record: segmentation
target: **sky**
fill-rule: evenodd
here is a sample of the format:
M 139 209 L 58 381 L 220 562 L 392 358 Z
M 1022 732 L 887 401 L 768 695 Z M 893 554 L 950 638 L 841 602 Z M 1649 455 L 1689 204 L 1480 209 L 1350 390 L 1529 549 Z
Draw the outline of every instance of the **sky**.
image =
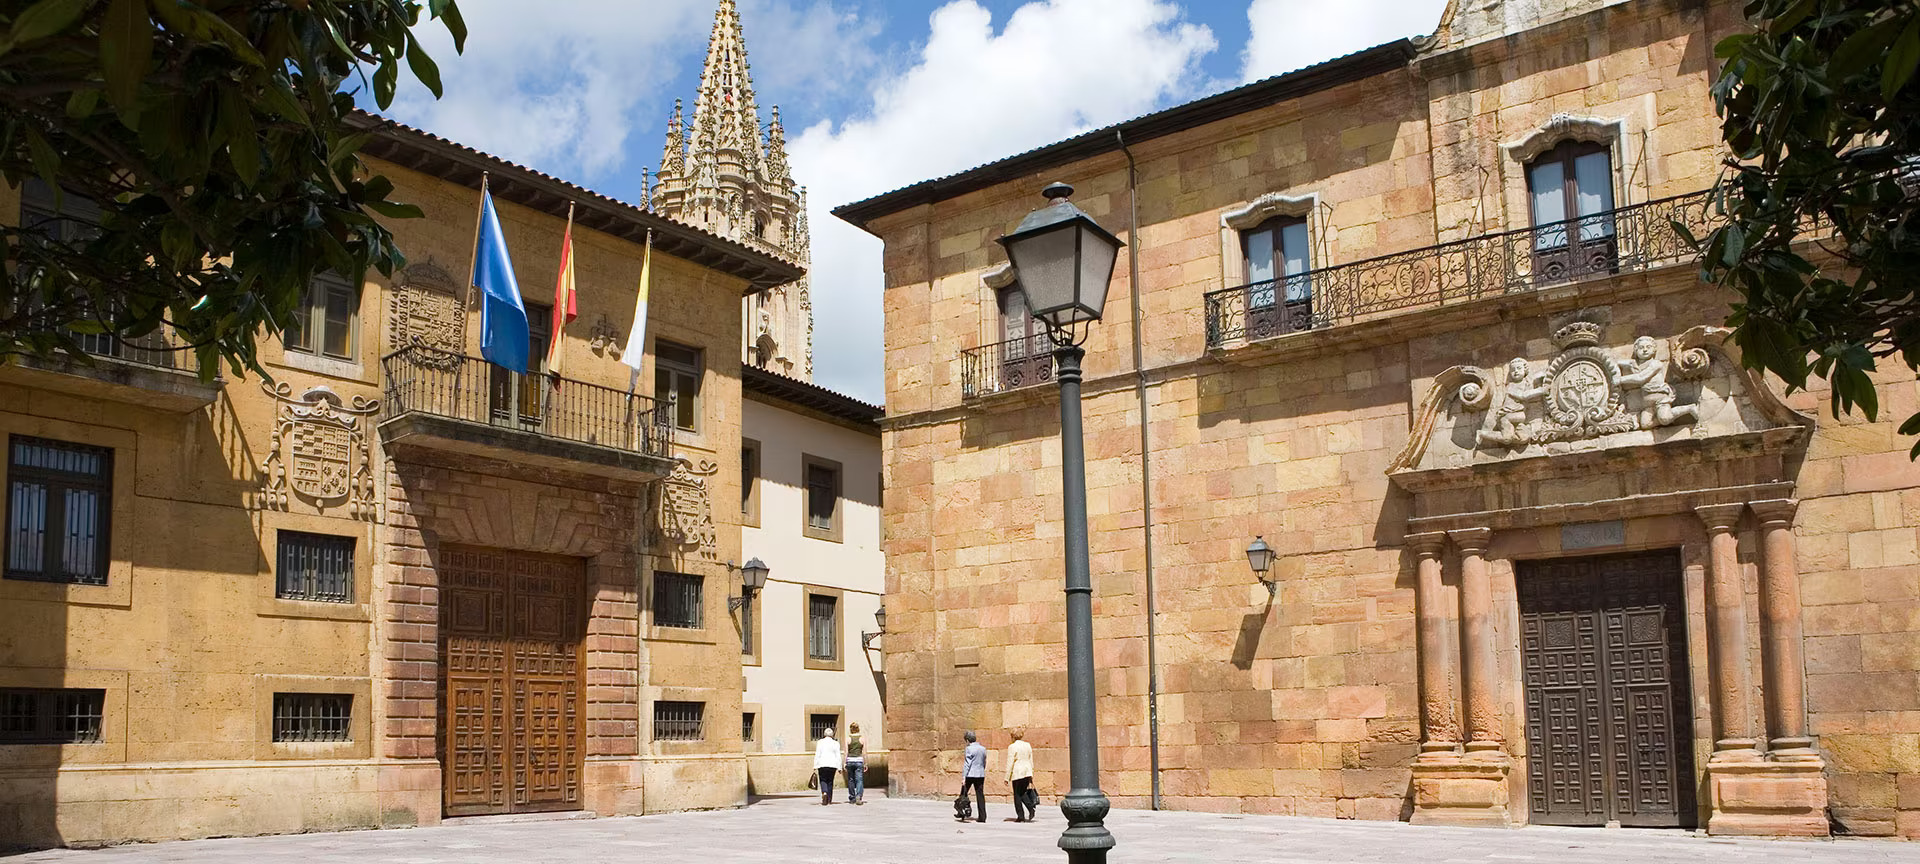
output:
M 867 401 L 883 402 L 881 242 L 829 214 L 836 206 L 972 167 L 1096 128 L 1382 43 L 1433 32 L 1446 0 L 737 0 L 761 111 L 781 107 L 794 178 L 808 190 L 813 243 L 814 381 Z M 674 98 L 692 106 L 717 0 L 461 0 L 470 35 L 462 55 L 435 23 L 418 28 L 441 68 L 445 94 L 440 100 L 410 82 L 386 113 L 399 120 L 623 200 L 639 202 L 644 171 L 657 167 Z

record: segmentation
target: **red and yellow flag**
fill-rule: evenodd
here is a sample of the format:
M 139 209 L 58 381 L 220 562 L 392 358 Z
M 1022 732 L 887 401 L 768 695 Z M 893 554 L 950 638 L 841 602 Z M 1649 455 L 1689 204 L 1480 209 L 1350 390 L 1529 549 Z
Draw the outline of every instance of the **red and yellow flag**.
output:
M 570 205 L 567 225 L 563 239 L 559 271 L 552 310 L 552 318 L 546 368 L 556 388 L 562 373 L 562 363 L 565 325 L 577 317 L 577 298 L 571 237 L 573 209 Z

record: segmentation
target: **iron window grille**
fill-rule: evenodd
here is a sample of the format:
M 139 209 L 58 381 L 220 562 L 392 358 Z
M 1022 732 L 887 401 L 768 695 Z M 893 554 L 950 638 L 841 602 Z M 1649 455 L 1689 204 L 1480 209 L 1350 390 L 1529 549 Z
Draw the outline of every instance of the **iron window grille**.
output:
M 654 626 L 698 629 L 703 626 L 703 576 L 663 572 L 656 572 L 653 591 Z
M 839 715 L 828 713 L 815 713 L 809 715 L 809 741 L 816 741 L 829 735 L 837 735 L 839 724 Z
M 743 742 L 751 742 L 755 740 L 756 713 L 752 712 L 742 712 L 742 738 Z
M 100 741 L 103 722 L 104 689 L 0 689 L 0 744 L 53 744 L 96 743 Z
M 353 599 L 354 556 L 355 540 L 351 537 L 318 534 L 280 529 L 278 539 L 276 596 L 285 599 L 339 603 L 351 603 Z
M 704 739 L 704 703 L 680 701 L 655 701 L 653 715 L 653 741 L 698 741 Z
M 809 659 L 831 661 L 837 659 L 837 598 L 830 595 L 810 594 L 808 598 L 808 619 L 807 650 Z
M 273 705 L 273 727 L 272 740 L 277 743 L 345 742 L 351 740 L 350 727 L 352 694 L 296 693 L 275 693 Z
M 15 435 L 10 441 L 5 578 L 104 586 L 107 582 L 112 450 Z

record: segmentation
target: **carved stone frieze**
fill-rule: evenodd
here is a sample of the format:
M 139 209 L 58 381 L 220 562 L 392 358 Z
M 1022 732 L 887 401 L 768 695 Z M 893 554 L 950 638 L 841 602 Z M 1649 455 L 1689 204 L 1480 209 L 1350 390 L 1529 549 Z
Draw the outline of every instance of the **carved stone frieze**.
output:
M 589 348 L 597 355 L 619 358 L 623 352 L 624 344 L 620 331 L 606 314 L 600 314 L 590 330 Z
M 659 520 L 660 536 L 664 541 L 678 546 L 683 551 L 697 551 L 710 558 L 717 554 L 717 531 L 713 520 L 709 480 L 718 473 L 718 465 L 708 459 L 696 464 L 683 458 L 677 461 L 669 476 L 660 481 Z
M 437 350 L 410 353 L 411 362 L 422 366 L 450 371 L 459 365 L 465 348 L 464 331 L 467 311 L 459 296 L 459 284 L 453 276 L 429 261 L 410 265 L 401 273 L 390 293 L 389 351 L 418 345 Z
M 1697 327 L 1665 340 L 1642 334 L 1623 347 L 1602 345 L 1608 319 L 1605 309 L 1578 310 L 1551 323 L 1555 354 L 1542 358 L 1513 357 L 1498 374 L 1470 365 L 1454 366 L 1436 375 L 1414 414 L 1414 426 L 1407 448 L 1390 464 L 1389 473 L 1465 466 L 1579 450 L 1650 444 L 1678 437 L 1705 438 L 1791 426 L 1811 427 L 1811 420 L 1783 405 L 1758 375 L 1742 368 L 1721 327 Z
M 372 415 L 379 410 L 380 400 L 356 396 L 349 402 L 325 386 L 310 387 L 295 399 L 291 384 L 283 381 L 277 384 L 262 383 L 263 389 L 279 406 L 268 454 L 261 467 L 260 505 L 266 509 L 288 511 L 294 496 L 304 499 L 321 511 L 344 502 L 353 518 L 373 520 L 378 513 L 369 436 Z

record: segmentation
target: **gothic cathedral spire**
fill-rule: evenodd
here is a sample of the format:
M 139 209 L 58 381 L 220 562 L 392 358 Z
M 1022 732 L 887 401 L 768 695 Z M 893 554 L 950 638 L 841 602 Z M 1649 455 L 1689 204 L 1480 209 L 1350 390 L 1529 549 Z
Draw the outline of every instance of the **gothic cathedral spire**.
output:
M 787 159 L 784 130 L 777 105 L 763 135 L 736 0 L 720 0 L 691 117 L 683 122 L 682 102 L 676 100 L 658 173 L 650 197 L 656 211 L 763 251 L 809 264 L 810 256 L 803 192 L 796 187 Z M 743 361 L 804 380 L 811 380 L 811 321 L 808 279 L 797 281 L 748 298 L 743 306 Z

